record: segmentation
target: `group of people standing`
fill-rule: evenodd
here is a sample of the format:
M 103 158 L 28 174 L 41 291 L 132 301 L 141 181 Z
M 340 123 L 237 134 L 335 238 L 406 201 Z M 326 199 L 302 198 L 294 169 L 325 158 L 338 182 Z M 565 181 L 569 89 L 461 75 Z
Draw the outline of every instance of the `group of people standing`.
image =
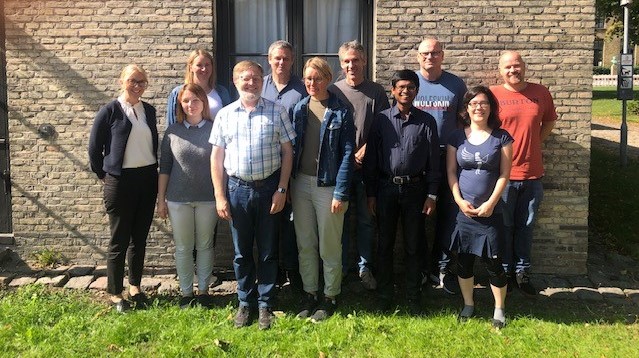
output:
M 418 45 L 419 70 L 397 70 L 390 81 L 391 104 L 382 85 L 365 78 L 366 54 L 360 42 L 346 42 L 338 49 L 343 78 L 335 83 L 331 68 L 324 58 L 312 57 L 305 62 L 302 80 L 291 73 L 294 51 L 288 41 L 276 41 L 267 50 L 271 73 L 265 76 L 262 67 L 254 61 L 240 61 L 233 68 L 233 83 L 240 99 L 232 101 L 228 90 L 215 81 L 214 58 L 204 50 L 195 50 L 188 58 L 184 83 L 171 92 L 166 110 L 167 128 L 160 146 L 158 139 L 155 108 L 139 100 L 148 83 L 145 70 L 129 64 L 120 75 L 121 95 L 98 112 L 90 135 L 89 153 L 91 168 L 104 183 L 104 200 L 112 232 L 107 260 L 108 290 L 115 309 L 122 312 L 131 307 L 122 295 L 125 254 L 129 262 L 129 297 L 135 306 L 145 307 L 148 298 L 140 290 L 145 244 L 157 199 L 157 215 L 171 220 L 183 309 L 207 298 L 213 267 L 213 242 L 218 219 L 229 220 L 235 253 L 233 261 L 239 304 L 233 323 L 239 328 L 250 324 L 256 311 L 259 329 L 271 327 L 278 280 L 287 280 L 304 295 L 296 315 L 318 323 L 334 313 L 344 277 L 349 272 L 350 222 L 356 221 L 357 273 L 365 288 L 377 291 L 381 310 L 393 309 L 395 292 L 393 254 L 398 225 L 401 221 L 405 269 L 405 294 L 410 312 L 420 313 L 422 285 L 429 277 L 451 294 L 460 290 L 465 301 L 458 320 L 464 321 L 474 316 L 473 269 L 475 257 L 481 257 L 488 271 L 495 304 L 492 326 L 504 327 L 506 288 L 515 285 L 528 294 L 536 293 L 529 280 L 533 225 L 542 197 L 542 142 L 549 136 L 557 117 L 549 90 L 525 80 L 525 62 L 517 52 L 505 51 L 498 63 L 503 85 L 467 88 L 462 79 L 443 69 L 444 49 L 438 38 L 428 37 Z M 435 239 L 429 260 L 426 253 L 426 216 L 435 217 Z M 378 234 L 376 250 L 372 249 L 376 230 Z M 194 263 L 197 289 L 194 293 Z

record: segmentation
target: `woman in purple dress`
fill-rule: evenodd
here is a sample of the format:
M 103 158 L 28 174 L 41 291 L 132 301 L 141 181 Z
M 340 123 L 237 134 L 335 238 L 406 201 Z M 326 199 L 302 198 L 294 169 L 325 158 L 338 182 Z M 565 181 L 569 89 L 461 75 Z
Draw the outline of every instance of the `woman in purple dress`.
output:
M 499 253 L 500 237 L 503 233 L 503 221 L 499 201 L 508 181 L 512 158 L 512 137 L 504 130 L 500 128 L 501 123 L 498 117 L 498 103 L 487 87 L 478 86 L 470 89 L 463 98 L 464 110 L 459 114 L 464 129 L 458 129 L 450 136 L 447 148 L 447 164 L 448 182 L 456 202 L 460 209 L 456 219 L 456 226 L 451 239 L 451 252 L 458 252 L 458 279 L 464 301 L 464 306 L 459 315 L 459 321 L 465 321 L 474 315 L 474 301 L 473 296 L 474 280 L 473 269 L 475 256 L 480 257 L 484 263 L 490 276 L 490 285 L 495 301 L 495 307 L 492 325 L 498 329 L 505 325 L 505 301 L 507 280 Z

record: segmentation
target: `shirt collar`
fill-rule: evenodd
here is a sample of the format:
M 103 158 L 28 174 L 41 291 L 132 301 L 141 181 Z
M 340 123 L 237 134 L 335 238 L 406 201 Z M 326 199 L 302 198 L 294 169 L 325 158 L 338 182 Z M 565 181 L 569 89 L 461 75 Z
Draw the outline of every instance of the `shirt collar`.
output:
M 183 122 L 184 126 L 188 129 L 192 127 L 202 128 L 203 127 L 205 123 L 205 119 L 203 119 L 196 125 L 192 125 L 185 120 Z
M 394 106 L 393 107 L 393 117 L 402 120 L 402 116 L 400 111 L 397 105 L 396 105 Z M 408 121 L 413 117 L 413 113 L 415 109 L 415 107 L 413 106 L 411 106 L 410 110 L 406 119 L 406 121 Z
M 238 106 L 236 110 L 237 111 L 246 111 L 246 110 L 242 102 L 241 103 L 241 99 L 238 99 L 237 102 L 238 102 Z M 264 99 L 261 97 L 260 97 L 255 107 L 256 109 L 262 107 L 264 107 Z

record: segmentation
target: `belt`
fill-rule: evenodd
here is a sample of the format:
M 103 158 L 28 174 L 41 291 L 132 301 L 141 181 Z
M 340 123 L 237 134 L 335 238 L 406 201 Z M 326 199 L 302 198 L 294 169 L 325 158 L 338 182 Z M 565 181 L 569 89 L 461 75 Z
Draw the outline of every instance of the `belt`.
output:
M 397 176 L 393 177 L 389 177 L 389 180 L 393 183 L 397 185 L 403 185 L 415 183 L 420 182 L 422 178 L 422 176 Z
M 279 169 L 273 173 L 266 178 L 258 180 L 248 181 L 247 181 L 235 176 L 229 176 L 229 180 L 232 180 L 236 182 L 241 185 L 256 188 L 260 188 L 265 186 L 271 183 L 275 176 L 279 177 L 280 170 Z

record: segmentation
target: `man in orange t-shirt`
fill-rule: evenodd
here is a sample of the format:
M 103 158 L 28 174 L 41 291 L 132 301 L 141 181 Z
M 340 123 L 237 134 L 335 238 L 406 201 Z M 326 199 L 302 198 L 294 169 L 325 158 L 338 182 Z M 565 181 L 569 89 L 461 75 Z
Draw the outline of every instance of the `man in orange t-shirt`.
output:
M 538 84 L 526 82 L 525 77 L 526 64 L 519 53 L 512 51 L 507 51 L 499 59 L 499 71 L 504 83 L 497 86 L 492 86 L 491 90 L 497 99 L 500 107 L 499 117 L 502 122 L 502 127 L 509 132 L 514 139 L 513 146 L 513 161 L 509 184 L 502 194 L 504 225 L 504 239 L 502 243 L 503 261 L 505 271 L 512 279 L 513 273 L 517 285 L 525 294 L 534 295 L 538 292 L 531 284 L 529 278 L 530 260 L 533 236 L 533 228 L 539 206 L 543 197 L 543 189 L 541 181 L 544 174 L 541 143 L 550 135 L 557 117 L 552 97 L 547 88 Z

